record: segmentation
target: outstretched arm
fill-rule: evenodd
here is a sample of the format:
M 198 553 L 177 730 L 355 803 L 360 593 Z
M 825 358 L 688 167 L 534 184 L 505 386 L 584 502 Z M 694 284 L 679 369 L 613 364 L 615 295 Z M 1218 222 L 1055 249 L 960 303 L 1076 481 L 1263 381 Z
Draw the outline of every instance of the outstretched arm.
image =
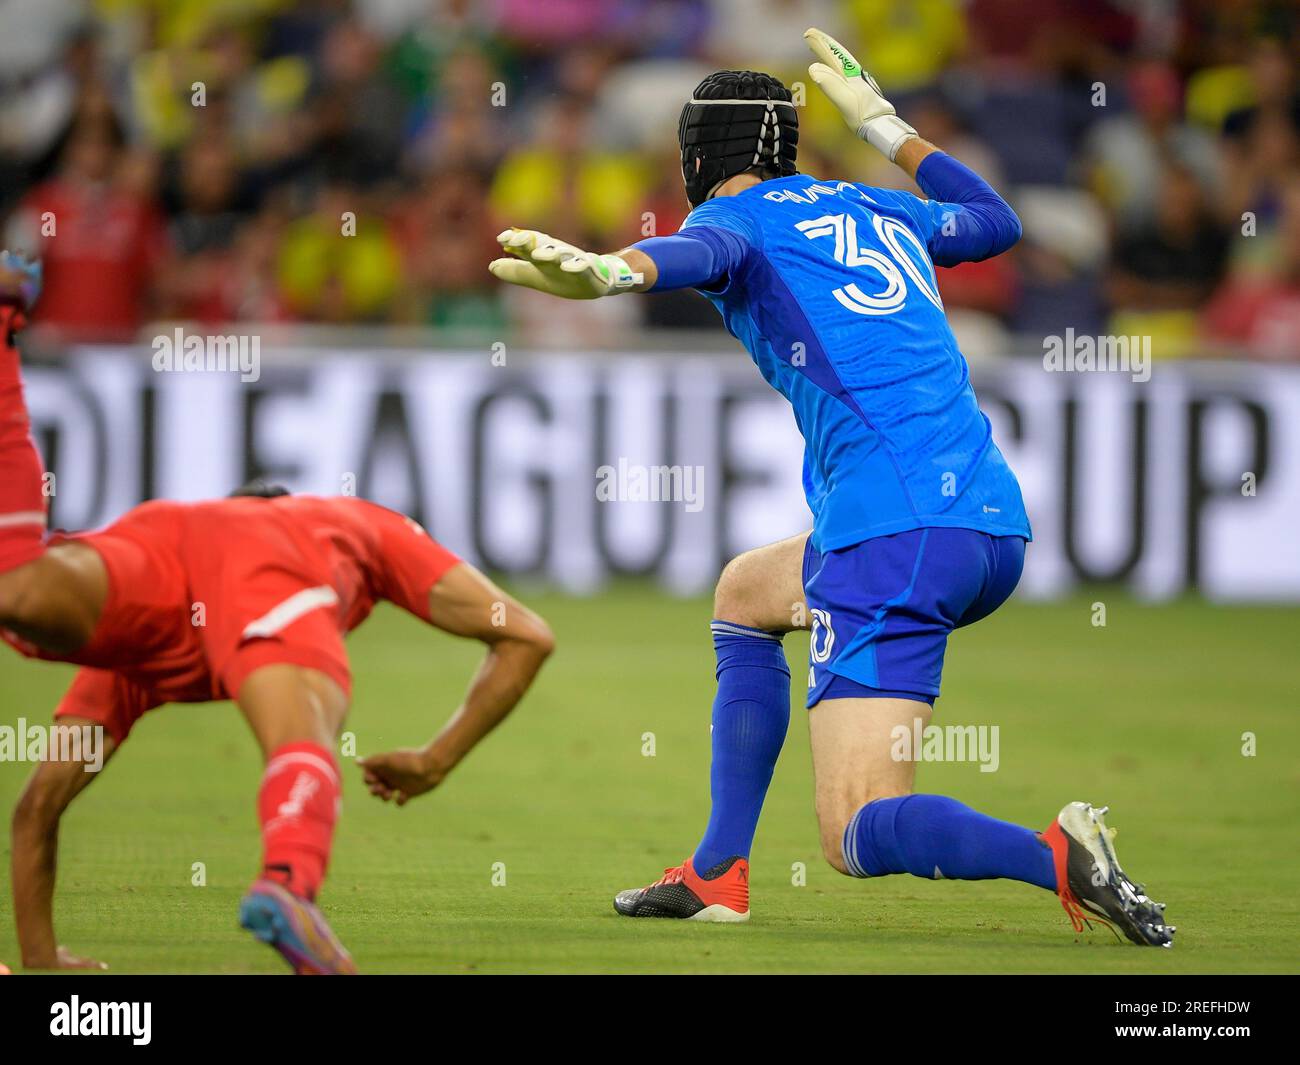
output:
M 442 729 L 425 747 L 399 750 L 359 759 L 367 786 L 375 796 L 404 805 L 410 798 L 436 788 L 451 770 L 517 705 L 555 646 L 551 631 L 540 617 L 501 590 L 474 567 L 462 562 L 446 572 L 429 593 L 429 619 L 434 626 L 450 634 L 479 640 L 486 645 L 486 654 L 460 706 Z
M 937 206 L 940 219 L 927 243 L 933 262 L 942 266 L 985 259 L 1008 249 L 1018 241 L 1022 232 L 1019 220 L 1008 204 L 980 176 L 917 135 L 913 128 L 901 120 L 872 77 L 845 47 L 825 33 L 812 27 L 803 35 L 818 60 L 809 67 L 810 76 L 834 103 L 857 135 L 887 156 L 907 174 Z
M 690 287 L 712 287 L 742 265 L 747 251 L 745 239 L 738 234 L 713 225 L 690 226 L 676 235 L 648 238 L 616 253 L 602 254 L 590 253 L 538 231 L 511 229 L 498 234 L 498 240 L 511 257 L 493 260 L 488 267 L 500 280 L 570 299 L 586 299 L 626 292 L 664 291 Z
M 511 228 L 499 233 L 497 239 L 507 255 L 488 264 L 490 272 L 503 281 L 570 299 L 593 299 L 622 292 L 645 291 L 653 284 L 657 274 L 654 263 L 643 253 L 629 249 L 616 253 L 600 254 L 588 251 L 539 231 Z
M 75 956 L 57 944 L 53 922 L 53 899 L 57 865 L 58 833 L 61 817 L 73 799 L 93 781 L 98 774 L 87 770 L 87 760 L 54 760 L 41 762 L 29 779 L 15 807 L 12 819 L 11 874 L 15 917 L 23 967 L 30 969 L 104 969 L 103 963 Z M 90 721 L 65 717 L 58 720 L 58 726 L 70 728 L 96 728 Z M 106 760 L 116 747 L 111 737 L 104 733 L 102 758 Z

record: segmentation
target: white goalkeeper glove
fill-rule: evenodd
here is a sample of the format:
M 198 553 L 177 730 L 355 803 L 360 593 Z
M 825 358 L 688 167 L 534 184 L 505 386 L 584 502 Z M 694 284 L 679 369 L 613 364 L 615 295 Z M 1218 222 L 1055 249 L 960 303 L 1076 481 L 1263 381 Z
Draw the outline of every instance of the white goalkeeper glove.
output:
M 497 240 L 511 257 L 495 259 L 488 265 L 492 274 L 503 281 L 570 299 L 593 299 L 630 290 L 644 282 L 644 274 L 633 271 L 619 255 L 588 252 L 538 231 L 510 228 L 499 234 Z
M 849 51 L 832 37 L 814 27 L 804 32 L 804 38 L 819 61 L 809 67 L 810 76 L 841 112 L 846 122 L 859 136 L 893 161 L 900 147 L 907 139 L 917 136 L 915 129 L 897 117 L 894 106 L 884 98 L 878 85 Z

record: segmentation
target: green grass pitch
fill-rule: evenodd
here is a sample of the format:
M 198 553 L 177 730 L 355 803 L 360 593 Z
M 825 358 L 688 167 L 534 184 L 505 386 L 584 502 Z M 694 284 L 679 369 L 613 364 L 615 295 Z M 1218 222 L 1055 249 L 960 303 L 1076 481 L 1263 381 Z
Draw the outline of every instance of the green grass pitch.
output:
M 1103 928 L 1076 938 L 1054 896 L 1010 882 L 930 882 L 903 876 L 863 882 L 836 875 L 819 857 L 801 688 L 808 638 L 788 638 L 797 705 L 754 850 L 751 923 L 724 926 L 618 919 L 609 902 L 615 890 L 647 882 L 691 852 L 706 816 L 712 663 L 706 600 L 673 600 L 634 584 L 589 601 L 522 593 L 553 622 L 561 646 L 532 696 L 438 791 L 398 810 L 368 797 L 355 767 L 345 765 L 345 807 L 322 904 L 364 972 L 1268 972 L 1300 970 L 1297 821 L 1300 810 L 1300 612 L 1291 609 L 1212 607 L 1195 601 L 1149 607 L 1102 591 L 1052 606 L 1015 603 L 952 640 L 937 722 L 1000 725 L 1001 769 L 982 774 L 974 764 L 926 764 L 918 772 L 919 789 L 951 794 L 989 813 L 1040 828 L 1071 798 L 1110 804 L 1121 861 L 1168 906 L 1179 937 L 1170 952 L 1121 945 Z M 280 959 L 236 928 L 237 902 L 256 867 L 259 757 L 237 711 L 225 705 L 168 707 L 151 715 L 65 819 L 56 913 L 61 941 L 124 972 L 282 972 Z M 478 652 L 385 608 L 351 638 L 356 697 L 350 723 L 360 753 L 424 741 L 454 707 Z M 46 719 L 69 671 L 6 655 L 0 662 L 0 724 Z M 4 897 L 0 899 L 0 960 L 18 964 L 8 889 L 6 832 Z M 10 809 L 28 767 L 0 763 L 0 808 Z M 1093 627 L 1091 603 L 1106 601 L 1108 625 Z M 196 861 L 206 869 L 206 887 L 191 886 Z M 1255 734 L 1256 753 L 1243 755 L 1243 733 Z

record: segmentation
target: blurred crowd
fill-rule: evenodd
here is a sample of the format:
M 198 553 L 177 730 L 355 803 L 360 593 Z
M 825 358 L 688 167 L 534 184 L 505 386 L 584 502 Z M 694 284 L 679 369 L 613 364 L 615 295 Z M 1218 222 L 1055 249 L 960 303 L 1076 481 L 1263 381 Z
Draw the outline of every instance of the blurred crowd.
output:
M 47 262 L 42 327 L 66 339 L 127 339 L 154 321 L 403 324 L 487 336 L 523 329 L 532 342 L 560 346 L 599 344 L 632 328 L 717 328 L 715 312 L 692 292 L 556 308 L 533 292 L 502 289 L 485 270 L 504 224 L 541 228 L 601 251 L 676 230 L 686 213 L 674 130 L 680 104 L 702 75 L 721 67 L 763 68 L 783 78 L 801 102 L 800 170 L 822 176 L 907 187 L 906 177 L 852 136 L 807 76 L 803 28 L 815 24 L 849 43 L 917 131 L 984 174 L 1020 212 L 1026 237 L 1010 255 L 941 272 L 941 292 L 970 354 L 999 353 L 1044 333 L 1151 334 L 1157 358 L 1211 353 L 1300 361 L 1300 16 L 1288 0 L 53 0 L 0 0 L 0 203 L 7 245 L 40 252 Z

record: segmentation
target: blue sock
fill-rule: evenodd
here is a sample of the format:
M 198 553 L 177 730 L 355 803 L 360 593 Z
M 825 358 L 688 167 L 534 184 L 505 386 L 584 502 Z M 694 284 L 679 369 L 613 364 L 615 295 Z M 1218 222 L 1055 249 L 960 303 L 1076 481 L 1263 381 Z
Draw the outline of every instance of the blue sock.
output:
M 717 659 L 716 674 L 718 685 L 712 713 L 711 813 L 705 833 L 691 861 L 701 875 L 726 858 L 737 855 L 748 858 L 764 799 L 788 728 L 790 709 L 790 673 L 782 648 L 781 635 L 715 619 L 711 626 Z
M 999 878 L 1014 879 L 1056 891 L 1056 877 L 1051 848 L 1040 841 L 1033 830 L 988 817 L 949 797 L 934 795 L 914 795 L 877 800 L 863 806 L 851 820 L 844 833 L 843 854 L 852 876 L 869 877 L 906 872 L 919 877 L 972 880 Z

